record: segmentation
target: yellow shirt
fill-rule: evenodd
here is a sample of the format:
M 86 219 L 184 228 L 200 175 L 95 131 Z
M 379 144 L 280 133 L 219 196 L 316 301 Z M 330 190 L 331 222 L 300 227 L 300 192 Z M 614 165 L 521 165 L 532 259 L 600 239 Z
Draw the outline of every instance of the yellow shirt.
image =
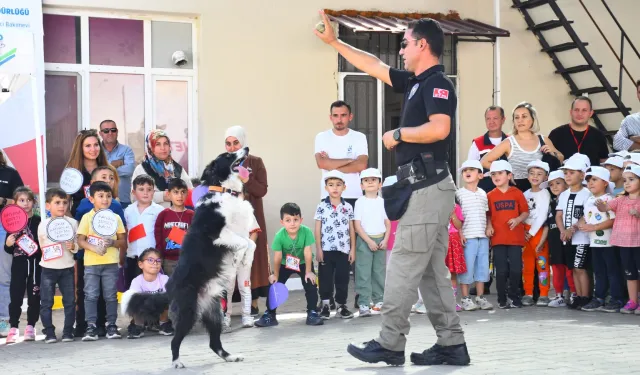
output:
M 90 250 L 85 250 L 84 257 L 84 265 L 89 266 L 111 264 L 119 264 L 119 250 L 115 247 L 109 247 L 104 255 L 101 256 Z M 88 241 L 90 242 L 90 236 L 101 238 L 94 231 L 91 223 L 96 211 L 93 209 L 83 216 L 78 227 L 77 234 L 86 236 Z M 124 234 L 127 233 L 120 217 L 114 214 L 118 223 L 116 234 Z M 116 241 L 117 235 L 115 235 L 110 238 Z

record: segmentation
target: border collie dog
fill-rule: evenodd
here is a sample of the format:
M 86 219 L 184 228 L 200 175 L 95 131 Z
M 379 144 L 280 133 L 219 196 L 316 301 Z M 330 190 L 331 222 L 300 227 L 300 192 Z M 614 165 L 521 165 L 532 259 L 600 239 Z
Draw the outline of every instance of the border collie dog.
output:
M 166 285 L 166 293 L 146 294 L 126 291 L 123 295 L 121 309 L 124 314 L 142 319 L 151 320 L 156 319 L 168 307 L 175 331 L 171 344 L 173 368 L 185 368 L 179 357 L 180 344 L 196 323 L 200 320 L 208 332 L 210 339 L 210 348 L 219 356 L 227 362 L 243 361 L 243 357 L 239 355 L 231 355 L 223 349 L 221 342 L 222 321 L 223 317 L 221 298 L 228 287 L 239 263 L 252 264 L 256 244 L 248 238 L 253 216 L 253 209 L 250 203 L 240 198 L 243 186 L 238 174 L 241 165 L 250 151 L 246 147 L 233 153 L 225 153 L 220 155 L 206 167 L 201 178 L 203 184 L 209 185 L 209 191 L 196 204 L 195 215 L 183 242 L 178 264 Z

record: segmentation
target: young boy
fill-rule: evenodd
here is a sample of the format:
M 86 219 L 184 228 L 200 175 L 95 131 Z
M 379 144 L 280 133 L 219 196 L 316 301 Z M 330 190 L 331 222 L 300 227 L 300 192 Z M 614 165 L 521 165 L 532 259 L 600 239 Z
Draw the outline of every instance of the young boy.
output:
M 269 278 L 270 283 L 280 282 L 284 284 L 293 273 L 297 273 L 300 277 L 305 293 L 307 304 L 307 325 L 322 325 L 323 321 L 315 310 L 317 302 L 317 289 L 315 283 L 316 277 L 313 271 L 313 256 L 311 247 L 315 242 L 314 235 L 310 228 L 302 224 L 301 210 L 296 203 L 287 203 L 282 206 L 280 213 L 282 227 L 276 234 L 272 243 L 272 248 L 274 252 L 274 273 Z M 267 310 L 261 318 L 254 323 L 258 327 L 268 327 L 278 325 L 275 309 L 269 310 L 269 300 L 267 300 Z
M 62 334 L 62 342 L 68 342 L 74 341 L 73 328 L 75 316 L 74 254 L 79 250 L 74 240 L 67 241 L 63 243 L 57 243 L 50 240 L 47 234 L 47 226 L 54 219 L 62 218 L 70 223 L 75 234 L 79 225 L 75 219 L 65 216 L 69 205 L 69 197 L 61 188 L 51 188 L 45 193 L 46 208 L 52 216 L 42 221 L 38 228 L 38 236 L 43 256 L 40 263 L 42 269 L 41 273 L 40 296 L 41 300 L 40 315 L 44 329 L 45 343 L 56 343 L 57 339 L 52 320 L 52 309 L 57 284 L 60 291 L 64 308 L 64 326 Z
M 592 194 L 585 202 L 584 215 L 579 221 L 578 226 L 581 231 L 588 233 L 590 241 L 590 250 L 593 256 L 593 267 L 595 278 L 595 296 L 590 302 L 583 306 L 581 310 L 590 312 L 594 311 L 617 312 L 624 306 L 622 282 L 620 277 L 622 273 L 619 262 L 619 249 L 611 245 L 609 241 L 611 236 L 615 215 L 614 211 L 601 212 L 596 205 L 596 201 L 608 202 L 614 199 L 611 193 L 610 172 L 602 167 L 592 167 L 586 174 L 589 189 Z M 610 301 L 605 305 L 605 300 L 607 293 L 608 288 L 611 295 Z
M 615 186 L 612 193 L 614 197 L 624 192 L 624 182 L 622 176 L 623 171 L 624 159 L 618 156 L 614 156 L 607 159 L 602 165 L 605 168 L 609 171 L 610 175 L 610 181 L 616 185 Z
M 490 169 L 491 178 L 496 188 L 487 194 L 490 218 L 487 228 L 487 236 L 491 238 L 491 244 L 494 254 L 494 265 L 496 269 L 496 280 L 499 308 L 522 308 L 522 303 L 520 299 L 519 283 L 522 276 L 522 249 L 525 244 L 525 232 L 523 223 L 529 215 L 527 202 L 522 192 L 515 187 L 510 187 L 509 182 L 512 175 L 512 167 L 506 160 L 499 160 L 492 163 Z M 507 294 L 507 279 L 510 288 Z
M 185 208 L 185 201 L 188 190 L 186 183 L 181 179 L 172 179 L 168 185 L 168 193 L 172 204 L 170 208 L 166 208 L 159 214 L 155 223 L 155 248 L 160 251 L 163 257 L 163 272 L 170 276 L 177 265 L 181 248 L 183 238 L 192 222 L 194 215 L 194 211 Z
M 94 182 L 90 187 L 90 200 L 94 205 L 94 209 L 83 216 L 78 228 L 77 237 L 78 245 L 85 250 L 84 258 L 85 306 L 87 329 L 82 341 L 94 341 L 98 339 L 96 323 L 98 298 L 100 290 L 102 290 L 106 305 L 107 321 L 106 337 L 112 339 L 121 337 L 116 324 L 118 303 L 116 283 L 118 276 L 118 264 L 120 260 L 119 248 L 126 248 L 126 231 L 119 215 L 114 215 L 117 223 L 116 234 L 109 238 L 101 238 L 93 229 L 92 221 L 97 211 L 110 208 L 112 201 L 112 189 L 105 182 Z
M 141 270 L 142 273 L 133 279 L 129 289 L 126 293 L 162 293 L 166 291 L 165 287 L 168 280 L 169 276 L 160 273 L 162 258 L 160 252 L 154 248 L 150 247 L 142 251 L 137 261 L 137 265 Z M 134 323 L 128 327 L 128 339 L 136 339 L 144 336 L 144 321 L 137 317 L 133 317 Z M 174 330 L 168 316 L 168 310 L 165 310 L 159 317 L 160 327 L 158 333 L 165 336 L 170 336 L 174 334 Z
M 541 189 L 540 185 L 547 180 L 549 169 L 548 163 L 536 159 L 528 164 L 528 180 L 532 187 L 523 194 L 528 202 L 529 215 L 525 221 L 525 237 L 526 243 L 522 253 L 523 269 L 523 283 L 525 296 L 521 299 L 524 306 L 532 306 L 535 302 L 536 306 L 547 306 L 550 301 L 548 296 L 550 283 L 549 256 L 549 250 L 547 244 L 548 229 L 545 224 L 547 220 L 551 198 L 548 189 Z M 538 284 L 540 295 L 537 302 L 534 301 L 533 294 L 535 282 Z M 537 278 L 534 276 L 537 268 Z
M 371 316 L 370 302 L 373 303 L 373 313 L 379 314 L 382 306 L 386 273 L 386 248 L 390 233 L 391 224 L 386 215 L 384 201 L 378 194 L 381 187 L 382 179 L 381 173 L 376 168 L 370 168 L 361 172 L 360 176 L 361 182 L 361 188 L 364 192 L 364 196 L 360 197 L 355 204 L 354 219 L 354 227 L 357 234 L 356 242 L 355 285 L 356 292 L 359 296 L 359 317 Z
M 350 266 L 355 260 L 355 248 L 354 215 L 352 206 L 340 197 L 346 188 L 344 175 L 335 169 L 325 174 L 325 188 L 329 194 L 318 206 L 314 217 L 315 225 L 316 258 L 319 262 L 320 284 L 320 293 L 322 301 L 322 309 L 320 314 L 323 319 L 330 319 L 330 298 L 335 287 L 336 292 L 335 300 L 338 305 L 336 314 L 345 319 L 352 318 L 353 314 L 346 307 L 350 272 Z
M 145 174 L 140 174 L 132 181 L 132 193 L 135 199 L 125 210 L 125 218 L 128 234 L 128 245 L 126 253 L 124 251 L 120 252 L 120 264 L 124 265 L 125 277 L 125 285 L 128 290 L 132 280 L 140 274 L 141 269 L 138 265 L 138 260 L 141 253 L 148 248 L 152 247 L 156 248 L 156 237 L 154 233 L 156 226 L 156 221 L 159 215 L 165 208 L 153 201 L 155 184 L 153 178 Z
M 578 229 L 578 221 L 584 214 L 584 205 L 591 193 L 583 185 L 585 164 L 572 157 L 560 168 L 563 170 L 568 189 L 559 196 L 556 217 L 556 222 L 560 230 L 563 243 L 563 250 L 567 268 L 573 270 L 573 277 L 577 294 L 568 306 L 573 309 L 580 309 L 589 302 L 590 298 L 588 269 L 589 261 L 589 238 L 588 234 Z
M 467 272 L 458 275 L 458 281 L 461 285 L 462 298 L 462 310 L 471 311 L 479 309 L 486 310 L 492 310 L 493 306 L 484 295 L 485 282 L 489 281 L 489 241 L 487 237 L 487 222 L 488 200 L 486 192 L 477 186 L 484 175 L 481 163 L 476 160 L 466 160 L 460 169 L 464 186 L 456 191 L 456 196 L 465 217 L 460 235 L 461 241 L 464 247 L 464 256 L 467 267 Z M 477 295 L 474 302 L 471 298 L 469 292 L 470 287 L 475 282 Z

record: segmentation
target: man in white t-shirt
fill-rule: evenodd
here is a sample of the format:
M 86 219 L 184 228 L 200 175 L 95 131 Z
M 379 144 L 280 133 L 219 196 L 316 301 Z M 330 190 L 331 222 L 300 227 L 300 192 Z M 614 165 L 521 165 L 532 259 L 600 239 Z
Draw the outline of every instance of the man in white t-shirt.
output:
M 344 174 L 346 187 L 342 197 L 353 206 L 355 206 L 355 200 L 362 196 L 359 173 L 368 167 L 368 148 L 366 136 L 360 132 L 353 130 L 348 127 L 353 118 L 350 105 L 343 101 L 336 101 L 330 105 L 330 119 L 334 127 L 318 134 L 315 139 L 315 156 L 318 168 L 322 170 L 321 187 L 321 200 L 327 196 L 327 192 L 325 188 L 324 177 L 330 170 L 338 170 Z

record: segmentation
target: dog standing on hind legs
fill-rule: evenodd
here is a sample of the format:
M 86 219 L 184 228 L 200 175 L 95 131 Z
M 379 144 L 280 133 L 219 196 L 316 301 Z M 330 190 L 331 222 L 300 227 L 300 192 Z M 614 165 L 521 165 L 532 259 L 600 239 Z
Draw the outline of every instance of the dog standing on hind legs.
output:
M 249 231 L 252 224 L 253 209 L 250 203 L 240 198 L 243 186 L 238 174 L 242 163 L 247 157 L 249 151 L 246 147 L 233 153 L 224 153 L 220 155 L 206 167 L 201 178 L 203 185 L 209 186 L 209 192 L 197 201 L 195 215 L 183 242 L 178 265 L 166 285 L 166 293 L 150 294 L 124 292 L 122 299 L 121 309 L 124 314 L 147 320 L 156 319 L 169 305 L 169 316 L 173 323 L 175 332 L 171 342 L 172 362 L 174 368 L 184 368 L 179 355 L 181 343 L 198 321 L 202 322 L 210 337 L 209 347 L 219 356 L 227 362 L 243 361 L 243 357 L 239 355 L 232 355 L 223 349 L 221 342 L 223 315 L 220 299 L 229 284 L 238 263 L 251 264 L 256 245 L 249 237 Z

